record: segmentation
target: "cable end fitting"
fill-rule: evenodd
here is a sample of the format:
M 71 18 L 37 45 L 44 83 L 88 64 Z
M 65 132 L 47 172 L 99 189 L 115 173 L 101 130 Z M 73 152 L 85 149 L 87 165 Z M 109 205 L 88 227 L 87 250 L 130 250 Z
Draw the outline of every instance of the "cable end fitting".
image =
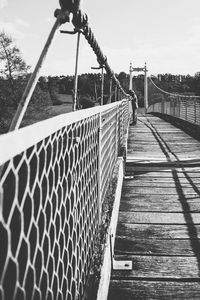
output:
M 73 13 L 73 17 L 72 22 L 75 28 L 80 29 L 81 29 L 85 28 L 88 24 L 88 18 L 87 14 L 84 13 L 80 10 L 76 11 L 78 12 Z
M 70 12 L 66 10 L 67 11 L 63 11 L 62 9 L 56 9 L 54 13 L 54 15 L 58 20 L 59 18 L 60 24 L 63 24 L 67 22 L 70 22 Z

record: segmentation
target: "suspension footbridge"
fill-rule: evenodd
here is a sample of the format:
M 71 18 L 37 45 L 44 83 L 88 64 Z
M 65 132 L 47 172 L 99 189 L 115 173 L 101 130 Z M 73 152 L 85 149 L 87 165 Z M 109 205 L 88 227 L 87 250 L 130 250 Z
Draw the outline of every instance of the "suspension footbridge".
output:
M 138 111 L 137 125 L 132 124 L 133 110 L 137 110 L 137 94 L 133 91 L 126 91 L 111 68 L 97 41 L 89 24 L 87 15 L 80 9 L 80 1 L 62 1 L 55 13 L 56 20 L 25 90 L 8 133 L 0 136 L 0 295 L 0 299 L 82 299 L 200 299 L 200 242 L 199 238 L 200 222 L 200 96 L 188 96 L 164 91 L 156 85 L 152 78 L 148 79 L 161 96 L 154 101 L 148 101 L 148 89 L 147 66 L 135 70 L 130 66 L 130 89 L 132 90 L 132 71 L 144 71 L 144 109 Z M 78 35 L 74 87 L 73 112 L 65 114 L 19 129 L 21 122 L 38 80 L 41 69 L 55 33 L 61 25 L 71 20 L 74 27 L 73 34 Z M 103 72 L 106 71 L 115 87 L 115 102 L 83 110 L 77 110 L 78 65 L 79 43 L 80 36 L 84 36 L 94 52 L 102 72 L 102 96 L 103 100 Z M 89 280 L 94 259 L 94 252 L 102 223 L 103 209 L 114 173 L 117 169 L 117 180 L 116 196 L 106 238 L 105 245 L 101 245 L 103 262 L 99 285 L 95 294 L 90 292 Z

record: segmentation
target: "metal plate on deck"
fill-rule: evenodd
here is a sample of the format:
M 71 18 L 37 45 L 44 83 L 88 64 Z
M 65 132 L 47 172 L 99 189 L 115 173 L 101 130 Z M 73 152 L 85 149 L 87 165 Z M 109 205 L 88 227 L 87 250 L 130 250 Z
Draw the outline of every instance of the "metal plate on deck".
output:
M 124 176 L 124 179 L 135 179 L 135 176 Z
M 132 270 L 132 261 L 128 260 L 120 260 L 122 261 L 117 260 L 113 260 L 113 269 L 116 270 Z

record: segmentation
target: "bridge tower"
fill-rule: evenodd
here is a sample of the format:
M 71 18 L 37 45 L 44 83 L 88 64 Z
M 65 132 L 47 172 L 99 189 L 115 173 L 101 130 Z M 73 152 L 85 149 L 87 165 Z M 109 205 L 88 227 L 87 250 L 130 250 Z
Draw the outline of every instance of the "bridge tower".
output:
M 130 63 L 129 76 L 129 90 L 132 90 L 132 76 L 133 78 L 132 74 L 133 70 L 132 65 L 132 63 Z
M 132 63 L 130 63 L 130 67 L 129 71 L 130 69 L 129 85 L 129 89 L 132 90 L 132 73 L 133 71 L 138 72 L 139 72 L 143 71 L 144 73 L 144 102 L 145 112 L 147 111 L 148 105 L 148 78 L 147 71 L 148 73 L 147 66 L 146 62 L 145 61 L 145 65 L 142 69 L 142 67 L 138 67 L 134 68 L 132 67 Z
M 148 72 L 146 63 L 145 61 L 144 74 L 144 102 L 145 112 L 147 111 L 148 107 L 148 79 L 147 72 Z

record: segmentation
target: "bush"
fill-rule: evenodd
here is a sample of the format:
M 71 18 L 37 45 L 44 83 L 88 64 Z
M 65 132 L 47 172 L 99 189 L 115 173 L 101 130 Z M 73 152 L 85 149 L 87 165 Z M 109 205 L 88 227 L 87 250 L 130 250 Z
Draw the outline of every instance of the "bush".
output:
M 85 95 L 87 96 L 81 96 L 80 99 L 80 104 L 83 109 L 87 108 L 94 107 L 95 103 L 91 98 L 92 97 Z

